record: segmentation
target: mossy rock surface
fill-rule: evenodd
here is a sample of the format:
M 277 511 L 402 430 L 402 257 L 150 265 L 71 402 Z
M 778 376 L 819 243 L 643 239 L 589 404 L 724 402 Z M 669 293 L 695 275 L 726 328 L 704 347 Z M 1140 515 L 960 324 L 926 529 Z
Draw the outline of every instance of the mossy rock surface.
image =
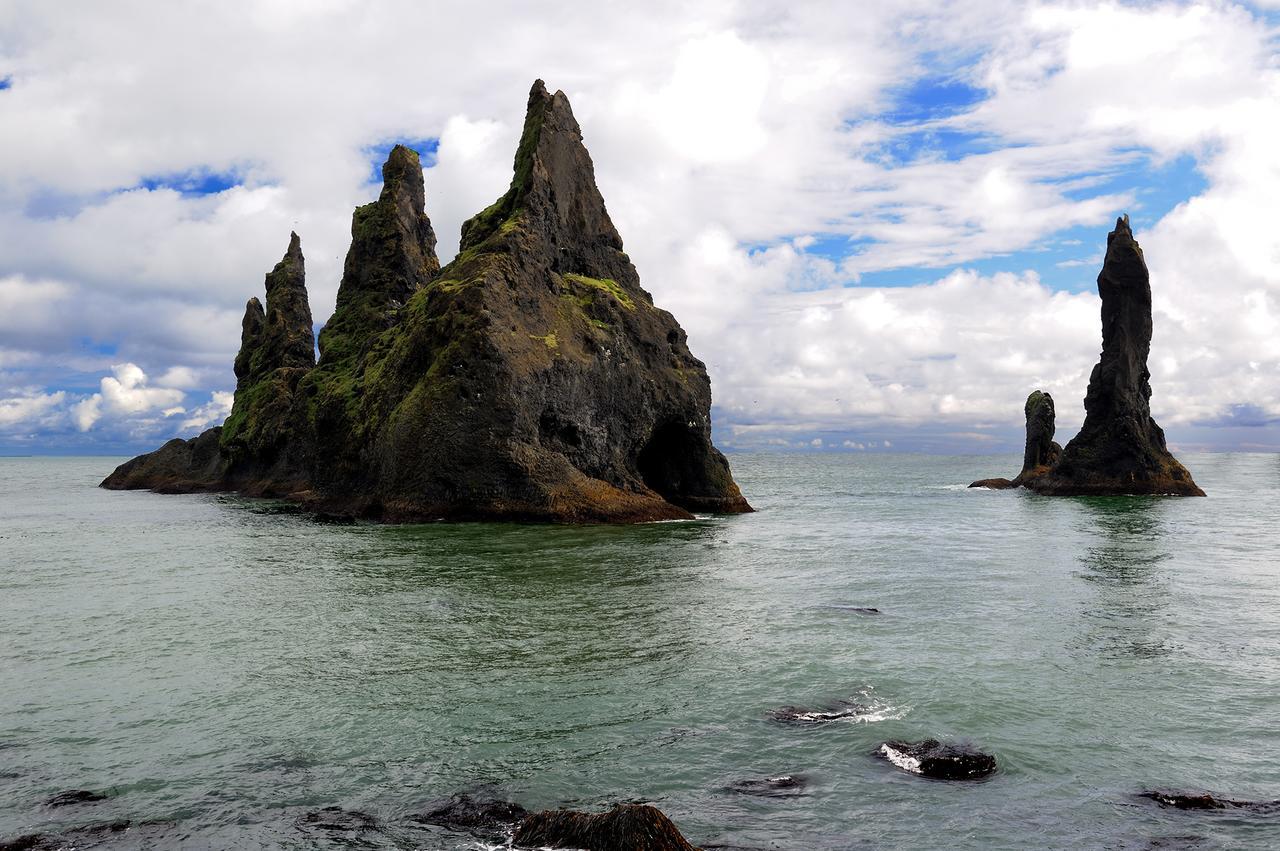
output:
M 460 253 L 442 269 L 436 258 L 417 155 L 397 146 L 384 169 L 384 188 L 378 200 L 357 209 L 335 314 L 320 334 L 320 362 L 296 367 L 263 342 L 272 309 L 248 306 L 237 370 L 245 374 L 220 440 L 221 460 L 209 486 L 288 494 L 318 510 L 393 521 L 450 518 L 522 519 L 565 522 L 630 522 L 691 517 L 691 511 L 750 511 L 710 435 L 710 382 L 673 316 L 653 305 L 625 252 L 595 184 L 593 167 L 567 99 L 537 83 L 532 90 L 510 187 L 503 197 L 464 225 Z M 106 486 L 148 486 L 146 476 L 107 479 Z

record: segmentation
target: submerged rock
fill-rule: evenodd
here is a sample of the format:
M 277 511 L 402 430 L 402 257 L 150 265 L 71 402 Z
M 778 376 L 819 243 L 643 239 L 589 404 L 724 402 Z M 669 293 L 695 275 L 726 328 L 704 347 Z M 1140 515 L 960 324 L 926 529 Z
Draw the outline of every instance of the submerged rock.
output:
M 997 770 L 996 758 L 966 745 L 954 744 L 945 744 L 934 739 L 928 739 L 914 743 L 891 741 L 881 745 L 876 754 L 902 770 L 929 778 L 947 780 L 974 780 L 988 776 Z
M 482 838 L 498 838 L 504 836 L 529 815 L 528 811 L 518 804 L 507 801 L 478 799 L 463 794 L 435 806 L 426 813 L 412 817 L 413 821 L 444 827 L 451 830 L 471 833 Z
M 828 723 L 833 721 L 851 719 L 856 720 L 867 714 L 870 710 L 866 705 L 851 701 L 839 701 L 822 709 L 794 706 L 784 706 L 768 711 L 768 717 L 776 722 L 801 726 L 809 726 Z
M 305 831 L 322 831 L 328 833 L 341 833 L 373 831 L 378 829 L 377 820 L 372 816 L 363 812 L 346 810 L 337 806 L 331 806 L 306 813 L 296 819 L 295 824 Z
M 55 808 L 83 803 L 90 803 L 105 800 L 108 796 L 104 794 L 88 790 L 67 790 L 54 795 L 45 802 L 47 806 Z
M 1097 283 L 1102 302 L 1102 351 L 1099 363 L 1093 368 L 1085 401 L 1086 419 L 1079 433 L 1059 453 L 1053 441 L 1053 406 L 1048 394 L 1033 393 L 1027 403 L 1027 441 L 1022 473 L 1008 484 L 996 478 L 973 483 L 977 487 L 1024 487 L 1045 495 L 1158 494 L 1204 496 L 1187 471 L 1168 451 L 1163 432 L 1150 415 L 1150 375 L 1147 364 L 1152 336 L 1151 288 L 1144 256 L 1124 216 L 1108 236 L 1106 257 Z
M 116 821 L 75 827 L 58 834 L 24 834 L 8 840 L 0 840 L 0 851 L 64 851 L 95 846 L 113 839 L 116 835 L 130 830 L 132 822 L 127 820 Z
M 393 521 L 431 519 L 524 519 L 565 522 L 628 522 L 688 518 L 693 511 L 750 512 L 721 453 L 711 444 L 709 380 L 704 365 L 689 352 L 684 331 L 643 289 L 596 186 L 593 167 L 567 99 L 536 82 L 532 89 L 510 189 L 497 202 L 464 224 L 459 255 L 443 269 L 437 261 L 417 154 L 397 145 L 383 169 L 384 187 L 377 201 L 357 209 L 335 313 L 319 336 L 320 360 L 313 366 L 306 353 L 310 330 L 300 244 L 295 235 L 281 264 L 268 276 L 266 308 L 252 299 L 246 309 L 233 410 L 223 427 L 126 462 L 102 486 L 170 491 L 227 490 L 288 497 L 320 512 Z
M 762 797 L 791 797 L 802 793 L 808 783 L 807 778 L 802 775 L 794 774 L 785 774 L 773 777 L 748 779 L 736 781 L 727 787 L 727 791 L 739 794 Z
M 1149 799 L 1164 807 L 1170 807 L 1183 810 L 1245 810 L 1261 813 L 1280 812 L 1280 801 L 1244 801 L 1215 796 L 1206 792 L 1196 793 L 1156 790 L 1140 792 L 1137 797 Z
M 672 821 L 656 808 L 648 805 L 622 805 L 604 813 L 592 814 L 563 810 L 545 811 L 528 816 L 516 829 L 513 839 L 514 846 L 533 848 L 571 848 L 586 851 L 698 851 L 682 835 Z

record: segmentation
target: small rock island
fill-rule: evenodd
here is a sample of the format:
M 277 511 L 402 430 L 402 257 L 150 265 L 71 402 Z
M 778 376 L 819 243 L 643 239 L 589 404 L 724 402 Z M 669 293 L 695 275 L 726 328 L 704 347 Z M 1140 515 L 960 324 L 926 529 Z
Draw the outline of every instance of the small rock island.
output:
M 710 380 L 673 315 L 652 305 L 597 189 L 593 166 L 565 94 L 550 94 L 539 79 L 532 88 L 509 191 L 463 225 L 459 254 L 443 269 L 435 253 L 436 237 L 425 211 L 424 175 L 416 152 L 396 145 L 384 166 L 380 198 L 356 210 L 335 312 L 320 332 L 317 362 L 300 239 L 293 234 L 284 257 L 266 277 L 266 305 L 250 298 L 243 321 L 233 409 L 224 424 L 189 440 L 177 439 L 119 466 L 101 486 L 172 493 L 224 491 L 290 499 L 321 513 L 399 523 L 442 518 L 621 523 L 690 518 L 693 512 L 749 513 L 724 456 L 711 443 Z
M 971 487 L 1003 488 L 1024 487 L 1043 495 L 1108 495 L 1129 494 L 1205 496 L 1187 471 L 1168 450 L 1163 431 L 1150 415 L 1150 375 L 1147 364 L 1152 334 L 1151 288 L 1148 271 L 1141 248 L 1133 236 L 1127 216 L 1122 216 L 1108 237 L 1106 257 L 1097 281 L 1101 302 L 1103 348 L 1099 362 L 1092 371 L 1085 400 L 1086 418 L 1079 434 L 1063 448 L 1052 442 L 1055 412 L 1051 396 L 1041 391 L 1032 392 L 1026 403 L 1026 441 L 1023 469 L 1015 479 L 985 479 L 973 483 Z

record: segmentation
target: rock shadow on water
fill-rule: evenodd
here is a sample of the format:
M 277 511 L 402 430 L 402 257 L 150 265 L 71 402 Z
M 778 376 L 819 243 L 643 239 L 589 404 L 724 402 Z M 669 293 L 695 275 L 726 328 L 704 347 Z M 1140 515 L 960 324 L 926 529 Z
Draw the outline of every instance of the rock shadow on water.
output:
M 1121 497 L 1085 497 L 1076 500 L 1081 510 L 1080 531 L 1093 539 L 1080 556 L 1078 577 L 1096 589 L 1082 613 L 1084 629 L 1075 644 L 1106 657 L 1151 659 L 1169 656 L 1181 649 L 1167 637 L 1164 619 L 1171 605 L 1170 579 L 1163 566 L 1173 558 L 1172 548 L 1166 539 L 1168 502 L 1152 497 Z

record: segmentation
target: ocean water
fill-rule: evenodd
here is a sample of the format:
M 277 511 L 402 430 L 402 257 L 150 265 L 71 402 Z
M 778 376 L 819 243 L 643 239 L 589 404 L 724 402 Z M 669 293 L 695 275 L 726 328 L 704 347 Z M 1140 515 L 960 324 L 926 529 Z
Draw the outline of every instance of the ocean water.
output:
M 225 496 L 162 496 L 95 488 L 120 459 L 0 459 L 0 839 L 129 818 L 129 830 L 80 833 L 75 848 L 481 848 L 474 839 L 411 821 L 438 799 L 469 790 L 506 796 L 532 809 L 648 800 L 670 815 L 694 844 L 760 849 L 937 848 L 1280 848 L 1280 814 L 1167 810 L 1135 794 L 1150 788 L 1207 791 L 1244 800 L 1280 800 L 1280 457 L 1269 455 L 1191 455 L 1183 458 L 1210 498 L 1052 498 L 964 489 L 971 479 L 1016 471 L 1019 458 L 809 454 L 732 456 L 734 472 L 758 514 L 622 528 L 434 524 L 406 527 L 324 525 L 273 504 Z M 944 783 L 910 775 L 873 755 L 885 739 L 965 740 L 997 756 L 1001 770 L 984 782 Z M 768 713 L 783 704 L 820 707 L 841 699 L 866 706 L 856 718 L 802 728 L 778 724 Z M 794 794 L 763 798 L 729 791 L 732 783 L 789 773 L 807 780 Z M 330 805 L 370 815 L 366 831 L 323 830 L 304 815 Z M 43 801 L 68 788 L 106 792 L 106 801 L 50 809 Z

